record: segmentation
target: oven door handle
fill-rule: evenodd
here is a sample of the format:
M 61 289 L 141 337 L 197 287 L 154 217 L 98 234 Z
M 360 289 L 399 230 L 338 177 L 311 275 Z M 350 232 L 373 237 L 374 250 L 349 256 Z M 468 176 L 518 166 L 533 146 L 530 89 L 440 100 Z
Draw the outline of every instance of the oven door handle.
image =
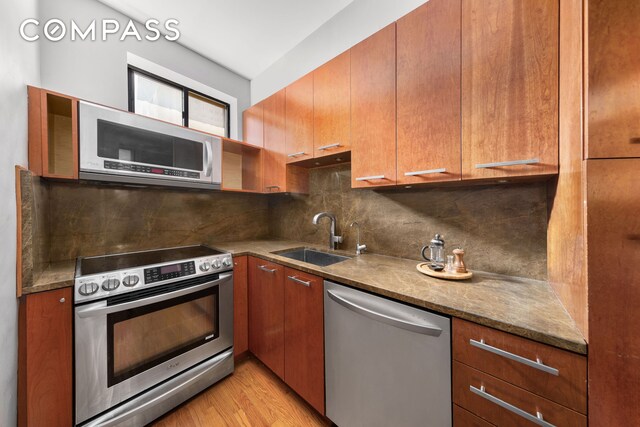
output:
M 115 305 L 108 306 L 106 300 L 93 304 L 89 307 L 76 309 L 76 315 L 81 318 L 86 318 L 100 316 L 135 308 L 167 300 L 186 295 L 216 286 L 232 278 L 232 273 L 220 274 L 219 279 L 208 282 L 187 288 L 128 302 Z

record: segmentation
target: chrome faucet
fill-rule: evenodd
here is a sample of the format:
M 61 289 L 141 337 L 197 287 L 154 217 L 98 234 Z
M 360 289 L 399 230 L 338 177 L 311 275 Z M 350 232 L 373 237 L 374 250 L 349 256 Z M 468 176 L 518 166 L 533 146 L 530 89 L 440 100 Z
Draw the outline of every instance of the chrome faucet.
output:
M 366 251 L 367 247 L 365 244 L 360 245 L 360 225 L 356 222 L 352 222 L 350 226 L 351 227 L 356 227 L 357 231 L 356 253 L 356 255 L 360 255 L 363 253 L 362 252 Z
M 317 225 L 320 218 L 325 217 L 329 218 L 331 222 L 330 230 L 330 234 L 329 249 L 337 249 L 337 244 L 343 242 L 343 236 L 336 236 L 336 218 L 333 214 L 325 212 L 320 212 L 313 217 L 312 224 Z

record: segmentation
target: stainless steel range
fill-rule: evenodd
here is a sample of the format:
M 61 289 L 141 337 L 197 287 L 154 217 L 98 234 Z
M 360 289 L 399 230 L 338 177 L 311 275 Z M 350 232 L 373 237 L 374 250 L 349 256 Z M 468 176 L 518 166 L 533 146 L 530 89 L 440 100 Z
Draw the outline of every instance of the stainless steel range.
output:
M 229 254 L 204 246 L 184 247 L 78 259 L 75 283 L 75 365 L 76 425 L 91 426 L 137 426 L 144 425 L 217 381 L 233 372 L 233 263 Z

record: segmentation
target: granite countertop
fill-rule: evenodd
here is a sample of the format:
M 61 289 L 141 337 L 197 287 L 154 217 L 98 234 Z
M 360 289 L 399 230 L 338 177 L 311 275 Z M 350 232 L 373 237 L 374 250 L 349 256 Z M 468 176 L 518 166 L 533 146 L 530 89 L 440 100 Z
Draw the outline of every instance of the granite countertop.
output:
M 420 273 L 415 269 L 418 261 L 366 253 L 355 258 L 352 252 L 334 251 L 354 258 L 328 266 L 322 267 L 283 257 L 273 253 L 301 247 L 315 247 L 321 250 L 327 249 L 302 242 L 279 240 L 250 240 L 216 243 L 211 246 L 230 252 L 235 256 L 252 255 L 347 285 L 417 306 L 463 319 L 581 354 L 587 354 L 587 345 L 582 335 L 547 282 L 475 271 L 472 279 L 463 281 L 447 281 L 429 277 Z M 50 263 L 36 278 L 32 286 L 23 288 L 23 294 L 74 286 L 75 260 Z
M 582 335 L 547 282 L 475 271 L 472 279 L 463 281 L 446 281 L 423 275 L 416 270 L 417 261 L 367 253 L 333 265 L 321 267 L 283 257 L 273 253 L 289 249 L 316 246 L 300 242 L 276 240 L 261 240 L 257 241 L 224 242 L 212 245 L 235 255 L 252 255 L 338 282 L 427 309 L 453 316 L 578 353 L 586 355 L 587 345 Z M 353 253 L 335 251 L 352 257 Z

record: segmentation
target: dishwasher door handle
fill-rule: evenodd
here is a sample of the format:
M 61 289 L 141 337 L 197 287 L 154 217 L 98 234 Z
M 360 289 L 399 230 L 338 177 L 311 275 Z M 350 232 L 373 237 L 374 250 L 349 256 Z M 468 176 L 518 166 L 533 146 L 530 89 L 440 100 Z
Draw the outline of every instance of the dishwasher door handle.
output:
M 327 290 L 327 294 L 333 301 L 354 312 L 374 320 L 399 328 L 426 335 L 435 336 L 440 336 L 442 329 L 434 325 L 427 323 L 416 323 L 415 321 L 402 319 L 396 316 L 380 312 L 370 307 L 366 307 L 364 303 L 360 301 L 356 302 L 348 299 L 347 297 L 339 295 L 335 291 Z

